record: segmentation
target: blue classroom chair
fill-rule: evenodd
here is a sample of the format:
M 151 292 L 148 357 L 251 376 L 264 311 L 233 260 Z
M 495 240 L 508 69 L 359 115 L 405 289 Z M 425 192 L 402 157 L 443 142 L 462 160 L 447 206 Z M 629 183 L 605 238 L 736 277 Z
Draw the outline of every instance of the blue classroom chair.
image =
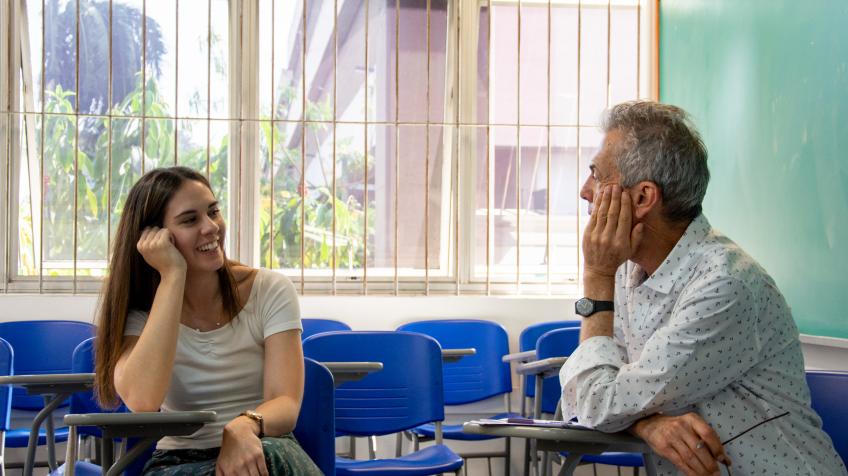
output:
M 73 372 L 71 362 L 74 349 L 84 340 L 94 335 L 95 327 L 89 323 L 60 320 L 36 320 L 32 321 L 16 321 L 0 323 L 0 337 L 6 340 L 15 351 L 14 374 L 19 375 L 57 374 Z M 27 395 L 25 390 L 16 388 L 12 392 L 11 409 L 33 411 L 42 410 L 44 403 L 43 397 L 36 395 Z M 5 433 L 5 447 L 27 448 L 30 428 L 11 429 Z M 68 431 L 66 427 L 55 428 L 53 441 L 48 441 L 47 433 L 43 428 L 39 433 L 38 446 L 51 446 L 56 442 L 67 441 Z
M 552 330 L 558 329 L 575 327 L 579 328 L 581 324 L 581 320 L 564 320 L 558 321 L 543 322 L 526 327 L 519 336 L 519 351 L 524 352 L 536 349 L 536 345 L 539 338 L 544 334 Z M 526 411 L 526 399 L 532 400 L 535 396 L 535 377 L 532 375 L 528 375 L 520 382 L 523 386 L 520 412 L 526 416 L 529 412 Z
M 848 394 L 848 372 L 824 371 L 806 371 L 806 377 L 810 390 L 812 408 L 822 417 L 824 431 L 830 436 L 837 451 L 844 463 L 848 466 L 848 413 L 845 408 L 845 399 Z
M 501 360 L 508 352 L 508 338 L 506 330 L 500 325 L 491 321 L 467 319 L 449 319 L 418 321 L 399 326 L 398 331 L 416 332 L 431 336 L 437 340 L 443 349 L 458 348 L 474 348 L 476 353 L 454 362 L 443 363 L 445 405 L 458 405 L 476 402 L 497 396 L 504 396 L 507 412 L 489 417 L 494 418 L 516 417 L 520 414 L 510 412 L 509 396 L 512 386 L 509 364 Z M 461 424 L 456 425 L 443 425 L 444 439 L 474 441 L 498 438 L 493 436 L 463 433 Z M 478 456 L 473 453 L 460 454 L 464 459 L 479 458 L 504 457 L 506 472 L 510 466 L 510 439 L 506 438 L 504 453 L 486 453 Z M 426 424 L 411 430 L 420 439 L 431 440 L 435 438 L 435 424 Z
M 10 425 L 12 390 L 11 386 L 0 386 L 0 440 L 11 430 Z M 0 337 L 0 375 L 5 376 L 13 375 L 13 363 L 14 354 L 11 345 L 5 340 Z M 0 474 L 6 474 L 5 469 L 5 448 L 0 444 Z
M 537 342 L 536 349 L 537 360 L 555 357 L 566 357 L 572 354 L 579 345 L 580 327 L 568 327 L 549 331 L 540 336 Z M 542 384 L 541 413 L 556 414 L 562 392 L 558 374 L 544 379 Z
M 334 384 L 332 375 L 326 367 L 311 359 L 305 357 L 304 362 L 305 379 L 303 399 L 294 434 L 303 449 L 312 459 L 325 475 L 335 475 L 335 411 Z
M 382 362 L 383 370 L 368 375 L 359 381 L 347 382 L 336 389 L 336 429 L 339 434 L 358 436 L 376 436 L 401 432 L 429 422 L 441 422 L 444 418 L 444 398 L 441 351 L 439 344 L 431 337 L 416 333 L 403 332 L 337 331 L 312 336 L 303 342 L 305 356 L 324 362 Z M 459 471 L 463 464 L 462 459 L 441 442 L 441 424 L 436 429 L 436 444 L 398 458 L 386 459 L 354 460 L 340 457 L 336 458 L 336 474 L 340 476 L 364 474 L 372 475 L 415 476 Z
M 303 329 L 301 336 L 302 341 L 311 336 L 319 333 L 333 331 L 348 331 L 352 329 L 346 324 L 337 320 L 321 318 L 303 318 L 301 321 Z

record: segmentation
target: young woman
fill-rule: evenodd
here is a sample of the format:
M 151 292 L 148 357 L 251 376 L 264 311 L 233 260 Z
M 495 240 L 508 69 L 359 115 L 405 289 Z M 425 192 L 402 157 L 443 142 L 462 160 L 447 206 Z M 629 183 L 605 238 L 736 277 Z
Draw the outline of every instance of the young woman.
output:
M 300 337 L 301 325 L 297 296 L 290 281 L 280 274 L 251 268 L 227 259 L 224 253 L 225 225 L 216 199 L 205 176 L 183 166 L 150 170 L 129 191 L 116 234 L 109 272 L 101 297 L 96 354 L 96 392 L 103 405 L 115 405 L 120 398 L 132 411 L 173 411 L 214 410 L 219 419 L 189 436 L 162 438 L 144 474 L 276 475 L 281 474 L 318 475 L 322 474 L 292 437 L 303 393 L 303 360 Z

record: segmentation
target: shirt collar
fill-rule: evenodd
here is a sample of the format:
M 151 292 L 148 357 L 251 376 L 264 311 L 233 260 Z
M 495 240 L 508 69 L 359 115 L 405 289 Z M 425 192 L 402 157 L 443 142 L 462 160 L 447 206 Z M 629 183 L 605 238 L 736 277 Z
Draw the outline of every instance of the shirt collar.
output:
M 653 274 L 645 279 L 643 284 L 655 291 L 665 294 L 670 293 L 675 283 L 685 270 L 688 263 L 705 240 L 711 229 L 711 225 L 702 213 L 691 222 L 684 233 L 664 260 Z M 630 277 L 631 284 L 636 284 L 644 276 L 644 272 L 639 265 L 635 265 Z

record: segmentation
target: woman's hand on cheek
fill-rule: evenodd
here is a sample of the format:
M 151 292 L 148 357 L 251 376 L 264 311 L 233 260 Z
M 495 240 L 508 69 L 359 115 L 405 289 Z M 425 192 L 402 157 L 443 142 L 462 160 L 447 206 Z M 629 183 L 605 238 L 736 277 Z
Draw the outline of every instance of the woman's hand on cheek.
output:
M 168 228 L 148 227 L 143 230 L 140 238 L 137 244 L 137 249 L 149 265 L 158 271 L 163 278 L 167 275 L 177 272 L 185 273 L 186 267 L 186 261 L 174 244 L 174 240 Z
M 258 476 L 268 476 L 268 472 L 261 441 L 254 432 L 254 422 L 242 416 L 233 420 L 224 428 L 221 449 L 216 466 L 216 476 L 239 476 L 243 475 Z

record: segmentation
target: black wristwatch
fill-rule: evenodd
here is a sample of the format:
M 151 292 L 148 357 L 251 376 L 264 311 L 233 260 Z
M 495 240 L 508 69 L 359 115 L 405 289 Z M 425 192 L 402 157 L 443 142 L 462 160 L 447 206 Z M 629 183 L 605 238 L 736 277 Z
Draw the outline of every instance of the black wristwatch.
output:
M 599 301 L 584 297 L 575 302 L 575 313 L 584 317 L 588 317 L 598 312 L 607 311 L 614 311 L 614 305 L 613 301 Z

